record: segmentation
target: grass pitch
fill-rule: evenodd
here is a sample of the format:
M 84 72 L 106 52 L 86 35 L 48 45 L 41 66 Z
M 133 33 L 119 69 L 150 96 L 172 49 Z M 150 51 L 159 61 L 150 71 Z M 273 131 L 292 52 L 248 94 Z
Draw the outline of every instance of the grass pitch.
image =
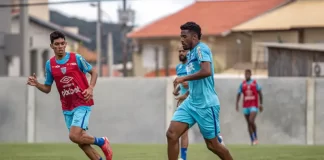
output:
M 247 145 L 228 145 L 227 147 L 229 148 L 235 160 L 324 160 L 324 146 L 293 146 L 271 145 L 261 145 L 252 147 Z M 87 160 L 87 158 L 83 152 L 75 145 L 71 144 L 0 144 L 0 160 Z M 147 145 L 125 144 L 116 144 L 112 146 L 114 151 L 114 160 L 167 160 L 166 145 Z M 188 153 L 188 160 L 217 160 L 218 158 L 210 152 L 207 149 L 204 144 L 193 144 L 189 146 Z M 98 147 L 95 148 L 100 151 Z

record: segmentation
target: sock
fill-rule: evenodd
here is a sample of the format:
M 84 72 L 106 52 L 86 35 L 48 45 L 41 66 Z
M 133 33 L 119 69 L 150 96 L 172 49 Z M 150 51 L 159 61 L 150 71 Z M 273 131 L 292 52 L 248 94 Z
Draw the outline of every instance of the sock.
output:
M 255 140 L 256 138 L 257 140 L 257 134 L 256 130 L 253 134 Z
M 104 138 L 98 138 L 94 137 L 95 139 L 94 144 L 100 147 L 103 145 L 104 145 L 105 141 Z
M 181 148 L 181 158 L 184 160 L 186 160 L 187 154 L 187 148 Z
M 222 138 L 219 136 L 217 136 L 217 138 L 220 144 L 221 142 L 222 144 Z
M 99 160 L 103 160 L 101 156 Z
M 252 143 L 254 141 L 254 137 L 252 133 L 250 136 L 251 140 Z

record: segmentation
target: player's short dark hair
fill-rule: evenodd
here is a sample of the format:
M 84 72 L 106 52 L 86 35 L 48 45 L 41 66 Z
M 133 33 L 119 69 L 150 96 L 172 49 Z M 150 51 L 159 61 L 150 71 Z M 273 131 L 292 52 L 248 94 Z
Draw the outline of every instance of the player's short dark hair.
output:
M 247 72 L 252 73 L 251 69 L 246 69 L 245 72 Z
M 58 31 L 55 31 L 50 34 L 50 38 L 51 44 L 55 41 L 54 40 L 61 38 L 65 40 L 65 36 L 62 32 Z
M 180 26 L 180 29 L 183 30 L 190 30 L 188 31 L 193 32 L 197 34 L 198 35 L 198 39 L 200 40 L 202 35 L 201 30 L 201 28 L 197 23 L 193 22 L 188 22 Z

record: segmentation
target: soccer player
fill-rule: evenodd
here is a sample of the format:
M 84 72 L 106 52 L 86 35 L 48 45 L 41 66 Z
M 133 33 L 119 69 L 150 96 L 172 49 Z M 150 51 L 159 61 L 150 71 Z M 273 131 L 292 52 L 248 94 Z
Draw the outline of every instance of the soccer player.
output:
M 194 22 L 188 22 L 180 26 L 181 32 L 181 42 L 184 50 L 189 50 L 187 64 L 186 68 L 187 72 L 186 76 L 177 77 L 174 81 L 175 84 L 179 84 L 188 81 L 189 91 L 189 95 L 181 104 L 177 109 L 174 114 L 166 135 L 168 143 L 168 160 L 176 160 L 179 153 L 179 139 L 182 135 L 184 133 L 197 122 L 201 133 L 206 141 L 207 148 L 223 160 L 232 160 L 233 158 L 227 148 L 218 141 L 218 134 L 220 133 L 219 118 L 220 104 L 214 86 L 214 79 L 213 75 L 214 71 L 212 54 L 208 46 L 200 41 L 201 37 L 201 29 L 199 25 Z
M 92 67 L 83 57 L 78 54 L 66 52 L 65 49 L 67 44 L 64 34 L 58 31 L 55 31 L 50 34 L 50 46 L 56 55 L 47 61 L 45 66 L 46 74 L 46 79 L 44 84 L 39 83 L 35 75 L 29 77 L 27 84 L 35 87 L 46 94 L 50 92 L 54 80 L 55 82 L 59 93 L 66 125 L 69 131 L 69 139 L 80 147 L 91 160 L 102 160 L 102 159 L 96 150 L 90 146 L 93 144 L 99 146 L 102 150 L 107 160 L 112 160 L 113 152 L 107 137 L 100 138 L 91 136 L 86 133 L 88 126 L 90 114 L 92 110 L 92 105 L 94 105 L 93 96 L 93 92 L 97 79 L 97 73 Z M 86 77 L 86 73 L 91 74 L 90 86 Z
M 184 50 L 182 46 L 179 46 L 179 58 L 180 62 L 176 67 L 176 72 L 178 77 L 183 76 L 185 76 L 187 73 L 186 68 L 187 56 L 188 50 Z M 189 94 L 188 87 L 188 83 L 186 82 L 184 82 L 174 87 L 174 91 L 173 94 L 179 97 L 176 97 L 177 103 L 177 107 L 186 99 Z M 181 152 L 180 156 L 182 158 L 178 160 L 187 160 L 187 150 L 189 143 L 188 135 L 188 131 L 186 131 L 181 137 L 181 142 L 180 140 L 181 146 Z M 179 94 L 180 91 L 180 96 Z
M 262 91 L 261 93 L 261 88 L 256 81 L 256 80 L 251 79 L 251 77 L 252 73 L 250 69 L 246 69 L 248 70 L 245 70 L 245 80 L 241 83 L 239 88 L 238 91 L 236 103 L 236 110 L 239 111 L 239 102 L 242 92 L 243 94 L 243 113 L 247 122 L 248 126 L 248 129 L 251 140 L 251 144 L 254 145 L 258 144 L 257 131 L 255 121 L 259 108 L 261 113 L 263 110 L 262 104 L 263 100 Z M 258 99 L 258 98 L 260 98 L 260 105 Z

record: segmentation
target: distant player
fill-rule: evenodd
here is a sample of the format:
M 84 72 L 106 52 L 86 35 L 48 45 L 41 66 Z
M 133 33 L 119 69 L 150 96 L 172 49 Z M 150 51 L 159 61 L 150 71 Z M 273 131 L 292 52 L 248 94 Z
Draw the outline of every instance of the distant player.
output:
M 180 46 L 179 49 L 179 59 L 181 63 L 176 66 L 176 72 L 178 77 L 184 76 L 187 75 L 186 68 L 187 56 L 188 50 L 184 50 L 182 46 Z M 189 94 L 188 87 L 188 82 L 184 82 L 175 87 L 174 85 L 174 90 L 173 94 L 179 97 L 176 97 L 177 103 L 177 107 L 186 99 Z M 187 150 L 189 143 L 188 135 L 188 131 L 186 131 L 181 137 L 181 159 L 178 160 L 187 160 Z M 180 96 L 179 94 L 180 91 Z
M 40 84 L 37 80 L 35 74 L 28 78 L 27 84 L 35 87 L 46 94 L 50 92 L 54 80 L 55 82 L 59 93 L 66 124 L 69 131 L 69 137 L 71 141 L 79 145 L 79 146 L 91 160 L 102 160 L 99 154 L 91 145 L 92 144 L 99 146 L 102 150 L 107 160 L 112 160 L 113 153 L 107 137 L 98 138 L 89 135 L 85 132 L 88 128 L 89 119 L 92 108 L 94 104 L 93 97 L 93 89 L 95 86 L 97 79 L 97 73 L 85 59 L 78 54 L 66 52 L 65 51 L 67 43 L 65 40 L 65 35 L 59 31 L 55 31 L 50 34 L 51 47 L 56 55 L 48 60 L 45 67 L 46 71 L 46 77 L 45 84 Z M 86 77 L 86 73 L 91 74 L 90 86 Z
M 236 103 L 236 110 L 239 111 L 239 102 L 242 92 L 243 94 L 243 112 L 245 116 L 248 125 L 248 129 L 250 136 L 251 140 L 251 144 L 254 145 L 258 144 L 257 129 L 255 122 L 255 119 L 257 115 L 259 108 L 261 113 L 263 110 L 262 104 L 263 100 L 261 89 L 261 88 L 256 81 L 256 80 L 251 79 L 251 70 L 247 69 L 246 71 L 245 69 L 245 81 L 242 82 L 238 90 L 237 98 Z M 258 98 L 260 98 L 260 105 L 258 99 Z
M 171 123 L 167 132 L 168 148 L 168 160 L 177 160 L 179 152 L 179 138 L 191 127 L 197 122 L 198 125 L 207 145 L 208 149 L 217 155 L 223 160 L 231 160 L 233 159 L 230 153 L 225 146 L 220 143 L 218 139 L 218 134 L 220 133 L 219 118 L 220 104 L 214 86 L 214 79 L 213 75 L 214 71 L 212 54 L 208 46 L 200 41 L 201 37 L 201 29 L 199 25 L 194 22 L 188 22 L 180 27 L 181 31 L 181 41 L 184 50 L 189 50 L 186 71 L 187 69 L 187 76 L 177 77 L 174 82 L 176 85 L 188 81 L 189 91 L 189 95 L 181 104 L 174 113 Z

